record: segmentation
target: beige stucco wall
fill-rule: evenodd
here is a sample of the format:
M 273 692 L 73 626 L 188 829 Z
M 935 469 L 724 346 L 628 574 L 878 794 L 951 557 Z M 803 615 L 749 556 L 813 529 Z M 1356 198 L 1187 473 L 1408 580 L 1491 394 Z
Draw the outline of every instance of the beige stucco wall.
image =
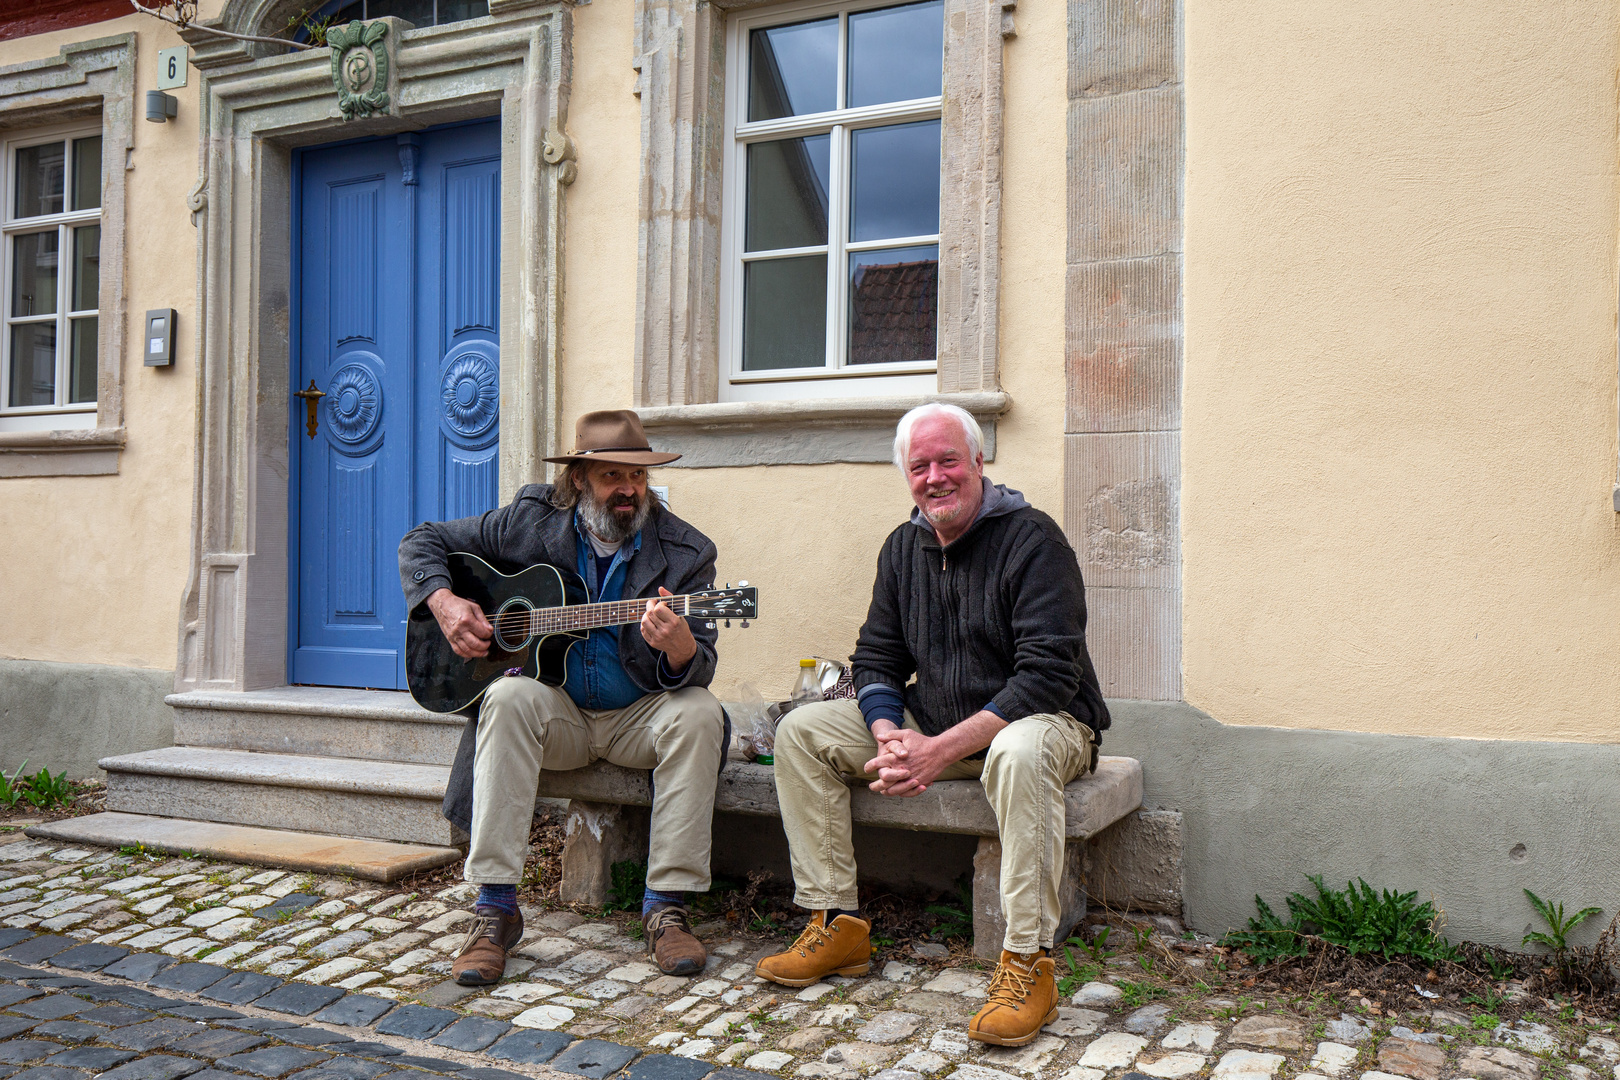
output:
M 192 70 L 187 87 L 173 92 L 179 99 L 177 118 L 162 126 L 144 121 L 144 91 L 155 85 L 158 49 L 182 44 L 175 33 L 152 18 L 132 14 L 124 18 L 0 43 L 0 66 L 54 56 L 63 44 L 130 32 L 138 34 L 136 115 L 127 200 L 124 418 L 128 433 L 117 476 L 0 478 L 0 594 L 8 597 L 0 656 L 38 660 L 85 662 L 161 669 L 174 667 L 180 597 L 185 584 L 191 510 L 194 416 L 196 238 L 184 200 L 197 175 L 197 73 Z M 173 307 L 179 312 L 175 367 L 171 370 L 144 368 L 140 341 L 146 309 Z M 119 269 L 103 264 L 104 279 Z
M 1620 741 L 1620 523 L 1610 503 L 1616 456 L 1616 7 L 1600 0 L 1551 5 L 1300 4 L 1291 0 L 1187 0 L 1186 351 L 1184 459 L 1185 681 L 1187 699 L 1223 722 L 1495 738 Z
M 722 630 L 716 691 L 730 699 L 741 682 L 751 682 L 768 698 L 788 694 L 801 656 L 847 657 L 866 611 L 878 546 L 912 506 L 903 481 L 891 466 L 839 464 L 690 470 L 656 469 L 652 482 L 669 486 L 673 509 L 716 541 L 720 580 L 758 585 L 763 617 L 747 630 Z M 1018 36 L 1006 44 L 1006 143 L 1002 257 L 1001 374 L 1015 405 L 998 429 L 998 457 L 986 470 L 993 479 L 1021 489 L 1031 502 L 1062 521 L 1065 42 L 1065 9 L 1061 0 L 1023 0 L 1018 7 Z M 574 78 L 569 127 L 579 149 L 579 180 L 568 190 L 562 396 L 565 446 L 572 438 L 572 419 L 585 410 L 631 406 L 641 106 L 634 91 L 632 5 L 600 2 L 575 9 Z

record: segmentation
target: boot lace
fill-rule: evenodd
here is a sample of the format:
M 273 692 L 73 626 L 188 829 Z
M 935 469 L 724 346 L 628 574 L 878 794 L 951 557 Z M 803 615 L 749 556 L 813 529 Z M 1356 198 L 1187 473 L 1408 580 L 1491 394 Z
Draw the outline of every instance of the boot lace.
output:
M 476 943 L 482 937 L 489 937 L 493 940 L 495 936 L 498 920 L 495 916 L 485 915 L 476 915 L 459 949 L 459 953 L 464 953 Z
M 648 916 L 645 931 L 649 938 L 655 940 L 665 929 L 676 928 L 688 932 L 688 919 L 686 911 L 679 907 L 670 906 L 656 910 Z
M 1026 971 L 1007 961 L 997 965 L 987 992 L 989 1001 L 1006 1006 L 1015 1008 L 1021 1006 L 1032 990 L 1034 983 L 1033 963 L 1030 970 Z
M 832 939 L 832 935 L 824 925 L 812 917 L 792 947 L 802 957 L 806 957 L 817 950 L 822 944 L 829 943 Z

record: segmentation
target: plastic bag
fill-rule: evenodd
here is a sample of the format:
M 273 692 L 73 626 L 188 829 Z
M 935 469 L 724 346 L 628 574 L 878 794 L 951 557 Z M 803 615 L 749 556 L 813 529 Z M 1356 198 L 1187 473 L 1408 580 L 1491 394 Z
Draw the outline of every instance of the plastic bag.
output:
M 746 758 L 773 754 L 776 725 L 759 691 L 752 683 L 745 682 L 738 685 L 738 701 L 733 719 L 739 748 Z

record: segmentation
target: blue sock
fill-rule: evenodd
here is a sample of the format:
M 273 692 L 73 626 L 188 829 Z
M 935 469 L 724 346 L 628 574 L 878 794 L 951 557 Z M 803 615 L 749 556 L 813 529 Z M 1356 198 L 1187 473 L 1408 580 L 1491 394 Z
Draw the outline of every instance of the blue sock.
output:
M 516 886 L 512 884 L 481 884 L 475 906 L 477 908 L 494 908 L 509 916 L 514 916 L 518 914 L 516 895 Z
M 644 889 L 644 894 L 642 906 L 643 917 L 657 904 L 675 904 L 685 906 L 687 896 L 683 893 L 662 893 L 648 887 Z

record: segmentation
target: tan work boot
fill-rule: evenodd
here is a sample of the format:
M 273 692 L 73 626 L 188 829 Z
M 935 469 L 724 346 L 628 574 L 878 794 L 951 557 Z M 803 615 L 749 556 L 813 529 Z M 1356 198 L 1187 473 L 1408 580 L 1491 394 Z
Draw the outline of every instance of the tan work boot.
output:
M 703 970 L 707 957 L 705 946 L 691 933 L 687 908 L 677 904 L 664 904 L 655 907 L 642 917 L 644 935 L 658 967 L 664 974 L 682 976 L 693 975 Z
M 512 915 L 486 908 L 478 911 L 451 969 L 452 978 L 460 985 L 485 985 L 499 982 L 503 975 L 507 952 L 521 940 L 524 926 L 521 913 Z
M 1043 1026 L 1058 1018 L 1054 962 L 1042 949 L 1026 955 L 1004 950 L 989 986 L 987 1002 L 969 1022 L 969 1037 L 980 1042 L 1006 1046 L 1021 1046 L 1034 1041 Z
M 868 974 L 871 965 L 870 922 L 845 914 L 839 915 L 829 926 L 825 922 L 827 911 L 815 911 L 799 937 L 787 951 L 764 958 L 755 967 L 758 976 L 783 985 L 797 987 L 809 986 L 828 975 L 859 976 Z

